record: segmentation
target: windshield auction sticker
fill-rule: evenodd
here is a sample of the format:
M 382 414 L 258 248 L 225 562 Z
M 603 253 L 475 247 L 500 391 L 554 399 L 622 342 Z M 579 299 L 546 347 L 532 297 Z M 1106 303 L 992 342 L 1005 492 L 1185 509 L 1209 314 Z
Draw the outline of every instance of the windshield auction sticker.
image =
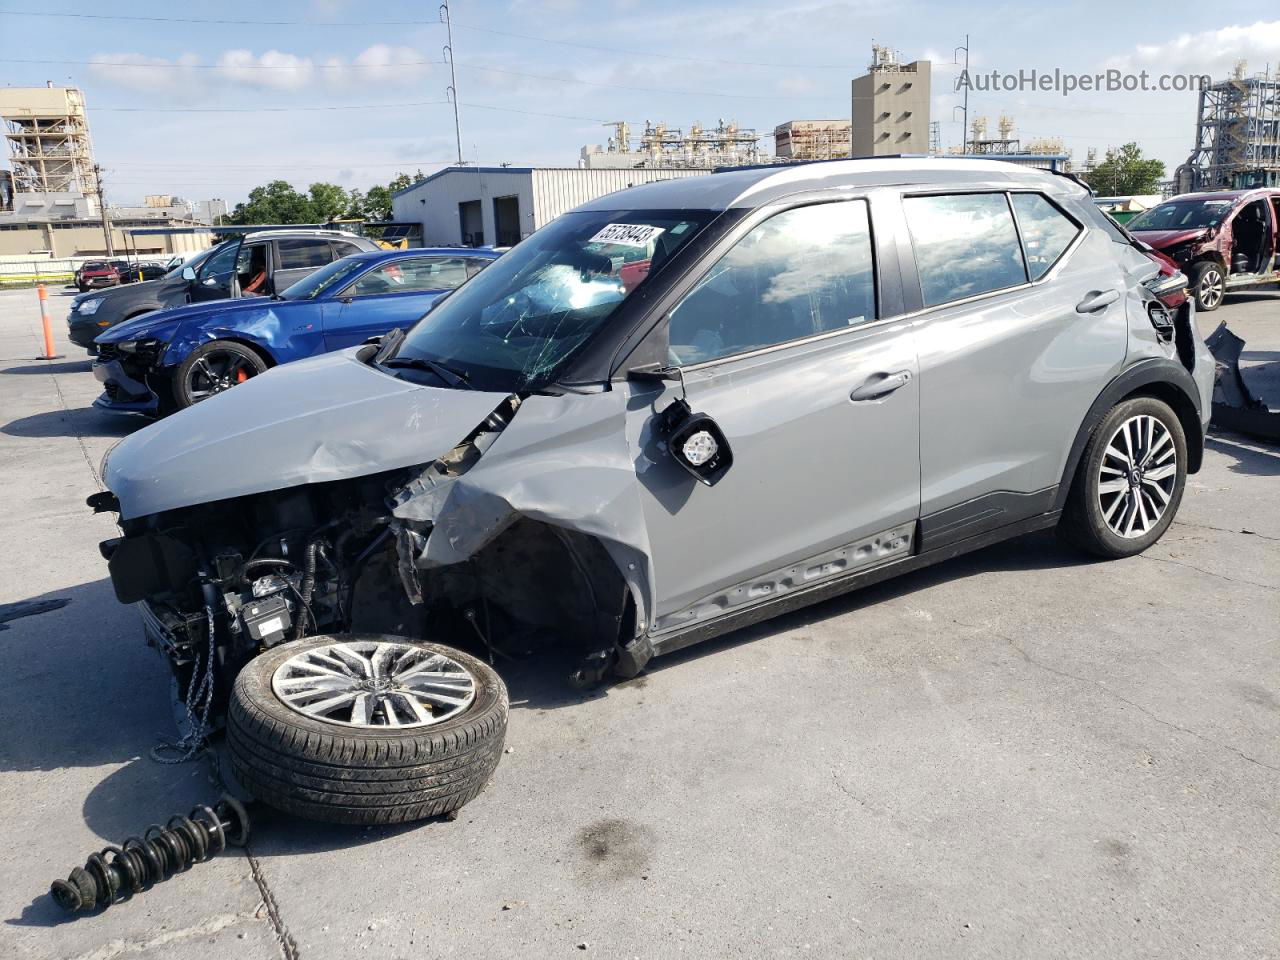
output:
M 664 228 L 641 224 L 612 223 L 605 226 L 587 242 L 592 243 L 606 243 L 631 247 L 646 247 L 658 236 L 664 232 Z

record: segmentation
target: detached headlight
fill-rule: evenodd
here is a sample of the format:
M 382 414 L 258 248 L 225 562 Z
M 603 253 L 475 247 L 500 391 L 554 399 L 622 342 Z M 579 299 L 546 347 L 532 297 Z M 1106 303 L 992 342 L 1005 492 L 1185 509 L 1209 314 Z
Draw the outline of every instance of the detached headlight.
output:
M 91 315 L 97 312 L 104 298 L 99 297 L 90 299 L 80 302 L 75 308 L 76 312 L 82 315 Z
M 153 338 L 146 338 L 135 340 L 118 342 L 115 346 L 121 352 L 131 354 L 153 352 L 160 346 L 160 342 Z

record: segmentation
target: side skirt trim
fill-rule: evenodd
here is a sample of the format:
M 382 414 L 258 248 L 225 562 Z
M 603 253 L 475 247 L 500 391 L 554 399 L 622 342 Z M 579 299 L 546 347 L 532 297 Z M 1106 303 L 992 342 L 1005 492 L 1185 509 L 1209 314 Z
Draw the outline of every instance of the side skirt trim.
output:
M 1055 526 L 1062 511 L 1054 510 L 1049 512 L 941 546 L 912 556 L 890 561 L 872 568 L 854 572 L 846 576 L 799 589 L 756 604 L 747 609 L 727 614 L 707 623 L 653 638 L 655 654 L 669 653 L 686 647 L 824 600 L 950 559 L 1013 537 Z

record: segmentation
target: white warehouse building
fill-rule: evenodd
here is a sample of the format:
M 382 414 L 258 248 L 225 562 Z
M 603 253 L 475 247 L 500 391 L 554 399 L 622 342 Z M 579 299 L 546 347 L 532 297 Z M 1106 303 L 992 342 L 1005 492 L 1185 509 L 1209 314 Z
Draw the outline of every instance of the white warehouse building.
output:
M 422 223 L 422 246 L 511 246 L 568 210 L 600 196 L 643 183 L 709 174 L 707 170 L 675 169 L 609 169 L 453 166 L 442 170 L 393 194 L 393 220 L 397 223 Z

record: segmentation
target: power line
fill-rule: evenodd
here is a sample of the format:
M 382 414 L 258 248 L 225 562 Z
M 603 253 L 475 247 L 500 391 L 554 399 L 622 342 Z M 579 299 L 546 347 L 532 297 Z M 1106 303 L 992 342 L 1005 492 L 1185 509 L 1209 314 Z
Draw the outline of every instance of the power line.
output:
M 571 78 L 564 78 L 481 66 L 464 62 L 457 65 L 462 68 L 532 79 L 538 79 L 561 83 L 575 84 L 628 91 L 684 96 L 697 96 L 755 100 L 791 100 L 809 102 L 817 100 L 845 100 L 845 96 L 835 97 L 802 97 L 778 95 L 761 95 L 739 94 L 705 91 L 680 90 L 665 88 L 653 88 L 615 84 Z
M 229 108 L 147 107 L 92 107 L 93 112 L 164 113 L 284 113 L 326 111 L 397 109 L 448 104 L 448 100 L 435 100 L 433 101 L 346 105 L 280 107 Z
M 303 26 L 326 27 L 397 26 L 414 26 L 435 24 L 435 20 L 376 20 L 342 21 L 278 20 L 155 16 L 112 14 L 100 14 L 3 9 L 0 13 L 13 16 L 111 21 L 248 26 Z
M 168 62 L 164 63 L 96 60 L 90 61 L 62 59 L 34 59 L 0 58 L 0 62 L 24 64 L 50 64 L 88 66 L 107 66 L 131 68 L 237 70 L 245 69 L 266 70 L 330 69 L 383 69 L 406 66 L 429 65 L 444 65 L 444 60 L 415 60 L 380 63 L 314 63 L 308 60 L 301 60 L 297 63 L 284 65 L 226 63 L 204 64 Z
M 5 14 L 16 16 L 62 18 L 107 21 L 249 26 L 354 27 L 391 26 L 441 26 L 441 20 L 373 20 L 351 21 L 277 20 L 91 14 L 21 10 L 0 10 Z M 850 64 L 826 64 L 741 60 L 726 58 L 691 57 L 651 50 L 641 50 L 578 42 L 455 22 L 453 26 L 475 32 L 581 49 L 684 62 L 789 69 L 854 70 Z
M 563 46 L 613 53 L 620 53 L 634 56 L 699 63 L 792 69 L 827 69 L 850 70 L 855 68 L 847 64 L 836 64 L 790 63 L 763 61 L 753 61 L 719 58 L 689 57 L 649 50 L 641 50 L 582 43 L 495 29 L 456 22 L 453 26 L 466 30 Z

